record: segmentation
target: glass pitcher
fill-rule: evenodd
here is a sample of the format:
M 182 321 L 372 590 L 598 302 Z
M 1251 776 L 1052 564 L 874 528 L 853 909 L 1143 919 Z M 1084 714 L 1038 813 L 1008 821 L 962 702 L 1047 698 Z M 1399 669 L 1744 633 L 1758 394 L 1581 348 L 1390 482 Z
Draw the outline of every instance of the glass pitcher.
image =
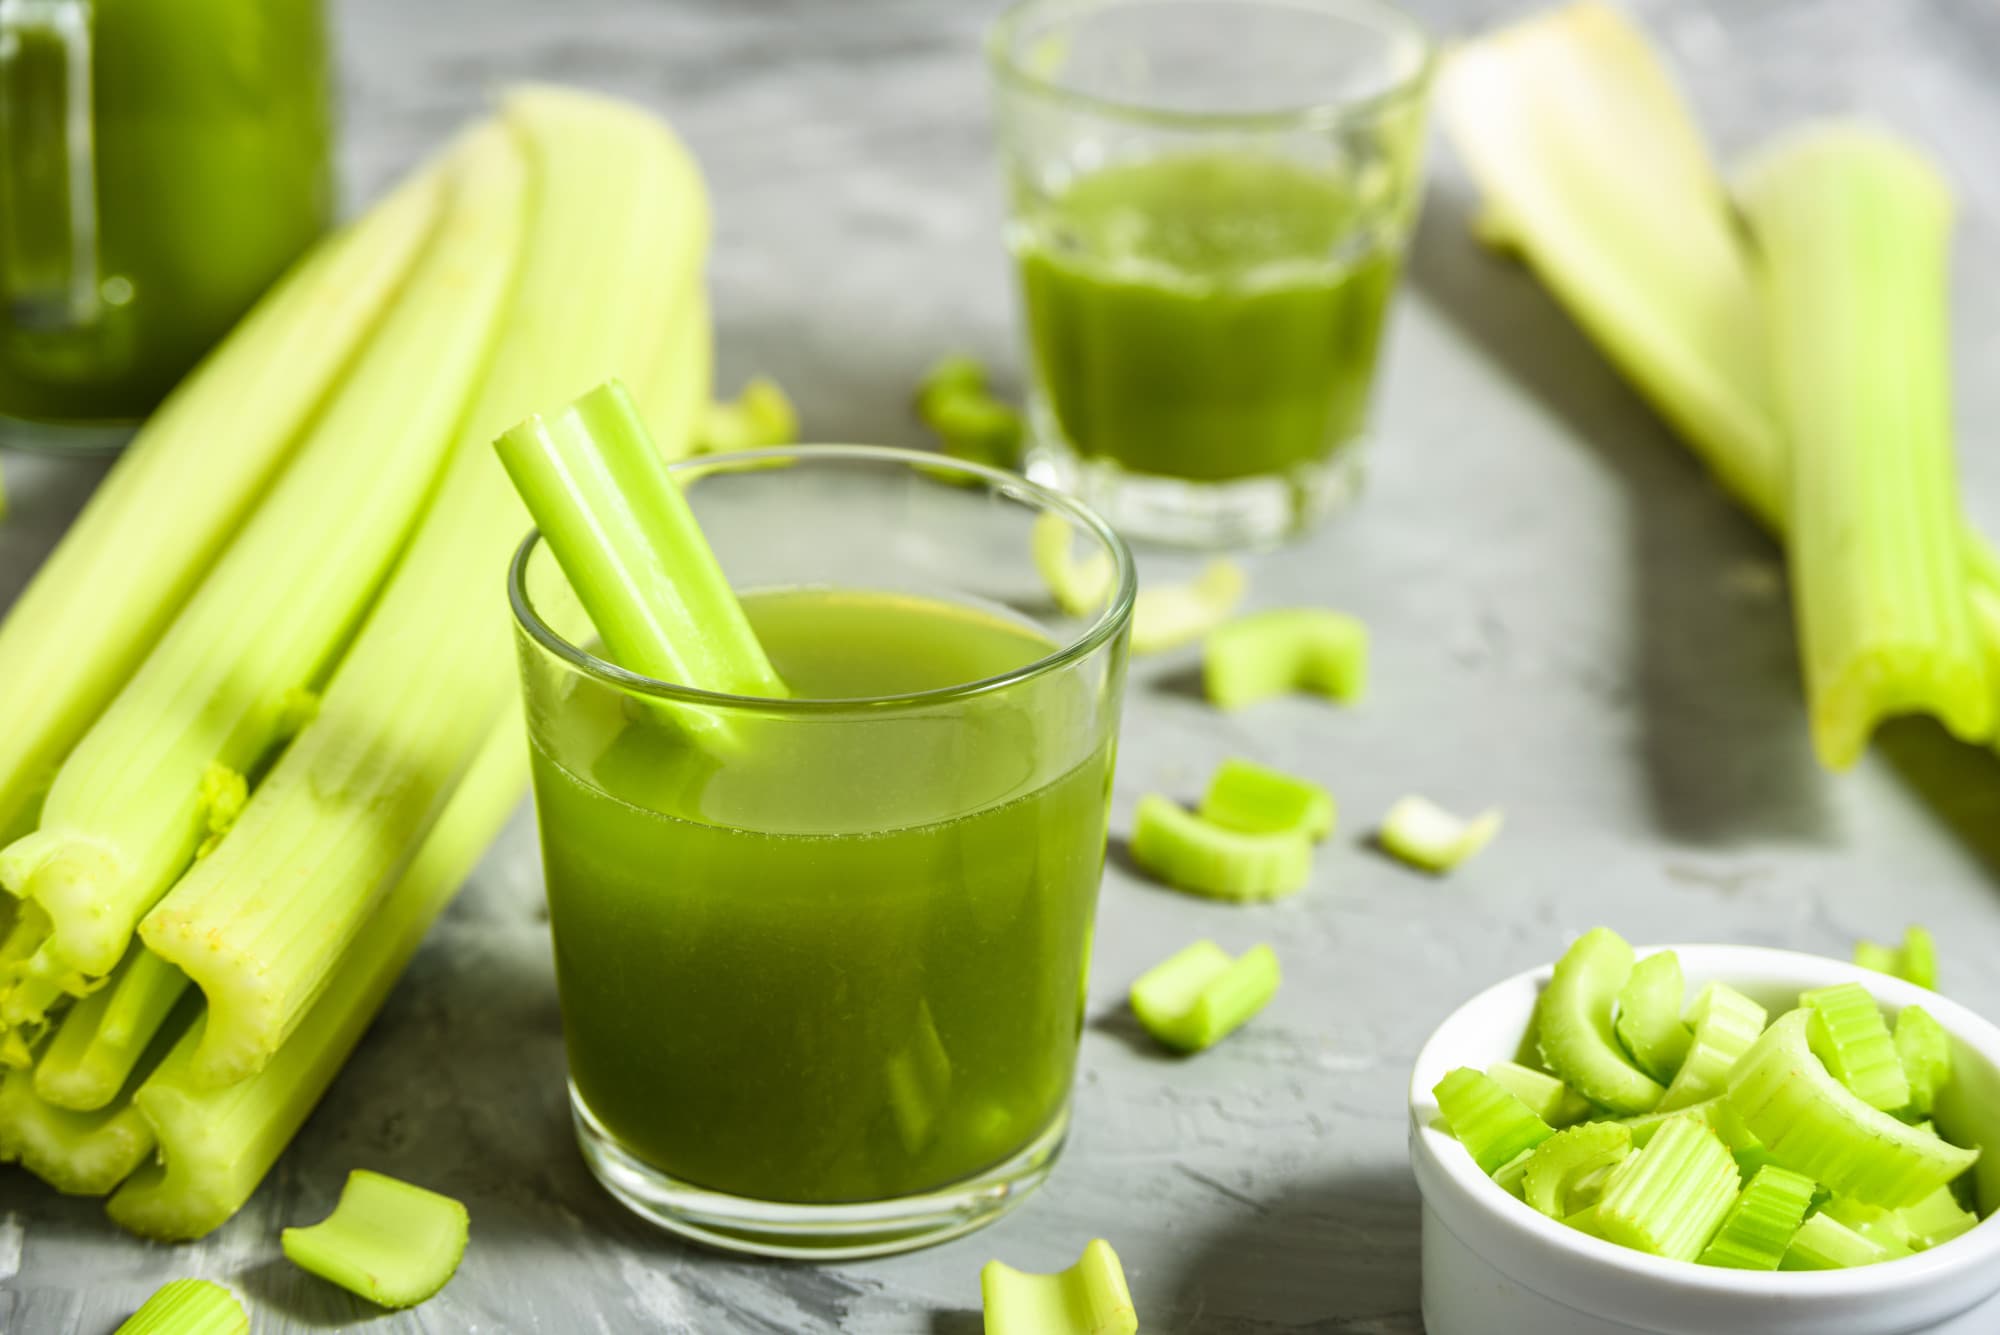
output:
M 118 443 L 328 224 L 332 203 L 329 55 L 321 0 L 0 0 L 0 443 L 75 449 Z

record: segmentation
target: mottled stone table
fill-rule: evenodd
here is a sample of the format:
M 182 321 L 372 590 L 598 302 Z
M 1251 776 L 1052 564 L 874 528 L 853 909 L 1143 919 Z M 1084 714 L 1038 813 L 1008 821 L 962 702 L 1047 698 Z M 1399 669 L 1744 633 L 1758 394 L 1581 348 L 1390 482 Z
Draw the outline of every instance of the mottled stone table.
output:
M 2000 1015 L 2000 767 L 1919 727 L 1900 728 L 1857 772 L 1829 780 L 1808 757 L 1782 580 L 1771 546 L 1729 506 L 1529 279 L 1468 243 L 1464 178 L 1441 147 L 1380 402 L 1381 449 L 1366 502 L 1307 543 L 1253 561 L 1257 602 L 1325 601 L 1360 612 L 1376 631 L 1377 686 L 1360 709 L 1289 700 L 1225 718 L 1199 702 L 1188 653 L 1140 664 L 1130 692 L 1114 830 L 1148 789 L 1190 795 L 1219 758 L 1244 752 L 1325 780 L 1346 815 L 1308 893 L 1275 908 L 1231 911 L 1162 891 L 1110 859 L 1071 1147 L 1051 1184 L 988 1233 L 899 1260 L 817 1267 L 740 1262 L 692 1251 L 628 1218 L 592 1185 L 570 1143 L 556 1007 L 530 826 L 518 818 L 449 913 L 312 1121 L 243 1215 L 201 1245 L 151 1248 L 111 1231 L 94 1202 L 58 1199 L 15 1170 L 0 1170 L 0 1329 L 20 1335 L 102 1335 L 163 1279 L 189 1273 L 230 1279 L 256 1303 L 263 1333 L 358 1324 L 379 1332 L 884 1332 L 974 1335 L 983 1260 L 1055 1269 L 1097 1233 L 1116 1240 L 1149 1332 L 1418 1331 L 1417 1202 L 1404 1157 L 1403 1083 L 1419 1039 L 1451 1005 L 1491 978 L 1548 958 L 1568 932 L 1604 920 L 1639 940 L 1738 940 L 1834 952 L 1918 918 L 1938 929 L 1949 990 Z M 927 360 L 961 346 L 1016 368 L 977 36 L 986 7 L 929 0 L 348 0 L 342 6 L 350 193 L 367 198 L 511 79 L 565 79 L 634 95 L 671 115 L 708 165 L 720 225 L 713 267 L 724 383 L 769 370 L 796 393 L 813 438 L 917 442 L 903 400 Z M 1957 309 L 1961 441 L 1971 507 L 2000 527 L 2000 179 L 1991 168 L 2000 138 L 2000 12 L 1984 0 L 1655 0 L 1641 5 L 1727 151 L 1810 112 L 1865 110 L 1921 138 L 1952 168 L 1965 194 Z M 470 1203 L 475 1242 L 446 1294 L 410 1315 L 380 1316 L 279 1259 L 276 1229 L 321 1215 L 354 1165 L 422 1178 Z M 1175 1062 L 1141 1041 L 1119 1000 L 1135 971 L 1197 935 L 1278 944 L 1289 978 L 1265 1018 L 1210 1056 Z M 1370 819 L 1407 790 L 1463 807 L 1504 803 L 1508 831 L 1476 865 L 1444 882 L 1409 873 L 1365 848 Z M 10 599 L 95 479 L 94 469 L 6 455 L 13 514 L 0 526 L 0 606 Z M 1457 31 L 1521 8 L 1520 0 L 1427 0 L 1440 27 Z

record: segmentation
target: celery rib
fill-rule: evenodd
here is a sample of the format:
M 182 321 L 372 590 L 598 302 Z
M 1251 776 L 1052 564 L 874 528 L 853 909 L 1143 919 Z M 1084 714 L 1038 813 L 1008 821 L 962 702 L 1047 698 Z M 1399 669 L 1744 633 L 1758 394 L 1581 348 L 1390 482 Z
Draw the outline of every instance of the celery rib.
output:
M 1951 1040 L 1941 1024 L 1921 1007 L 1912 1005 L 1898 1013 L 1893 1032 L 1892 1044 L 1909 1089 L 1908 1109 L 1917 1117 L 1928 1117 L 1933 1110 L 1937 1094 L 1950 1079 L 1952 1065 Z
M 1210 562 L 1191 582 L 1142 586 L 1133 605 L 1129 647 L 1134 655 L 1164 652 L 1202 639 L 1225 620 L 1246 595 L 1247 577 L 1241 567 L 1232 561 L 1220 560 Z
M 220 1285 L 207 1280 L 190 1278 L 171 1281 L 159 1290 L 135 1313 L 113 1335 L 250 1335 L 250 1319 L 234 1295 Z
M 1526 1152 L 1534 1149 L 1557 1133 L 1495 1079 L 1473 1068 L 1460 1067 L 1448 1072 L 1433 1089 L 1442 1118 L 1485 1174 L 1492 1175 Z
M 1212 941 L 1202 939 L 1145 972 L 1130 986 L 1129 1003 L 1144 1027 L 1162 1043 L 1185 1052 L 1203 1051 L 1235 1031 L 1261 1011 L 1278 989 L 1282 977 L 1276 955 L 1268 946 L 1257 946 L 1234 959 Z
M 1910 1104 L 1912 1091 L 1889 1029 L 1874 998 L 1859 985 L 1850 983 L 1807 991 L 1800 996 L 1800 1003 L 1812 1011 L 1809 1035 L 1811 1048 L 1833 1076 L 1865 1103 L 1882 1111 L 1894 1111 Z
M 1204 687 L 1209 700 L 1223 710 L 1235 710 L 1289 692 L 1309 691 L 1339 702 L 1353 702 L 1365 693 L 1368 678 L 1369 638 L 1365 625 L 1353 616 L 1321 608 L 1284 608 L 1249 614 L 1227 622 L 1207 634 L 1203 652 Z
M 106 987 L 77 1003 L 66 1013 L 51 1042 L 36 1064 L 34 1075 L 36 1093 L 53 1105 L 88 1112 L 107 1105 L 124 1085 L 186 991 L 189 981 L 181 971 L 136 944 Z
M 1503 817 L 1497 809 L 1490 809 L 1468 819 L 1459 817 L 1418 794 L 1399 798 L 1382 820 L 1377 836 L 1382 848 L 1406 864 L 1442 876 L 1482 850 L 1500 831 Z
M 1094 616 L 1106 603 L 1114 590 L 1116 567 L 1110 552 L 1095 548 L 1083 561 L 1074 558 L 1072 521 L 1064 515 L 1050 510 L 1037 518 L 1030 531 L 1031 554 L 1038 571 L 1062 612 L 1071 617 Z
M 1645 1148 L 1633 1155 L 1629 1168 L 1618 1175 L 1595 1207 L 1597 1228 L 1606 1239 L 1671 1259 L 1694 1261 L 1709 1244 L 1737 1199 L 1740 1180 L 1735 1160 L 1714 1133 L 1698 1119 L 1682 1117 L 1668 1120 Z
M 1196 813 L 1216 825 L 1247 833 L 1302 833 L 1315 842 L 1330 836 L 1336 820 L 1336 807 L 1331 794 L 1318 785 L 1292 775 L 1239 758 L 1228 758 L 1216 769 Z
M 1053 1274 L 1024 1273 L 997 1260 L 988 1262 L 980 1273 L 985 1335 L 1135 1335 L 1141 1326 L 1117 1255 L 1105 1240 L 1090 1241 L 1075 1266 Z
M 1727 985 L 1714 981 L 1704 987 L 1690 1013 L 1693 1022 L 1692 1041 L 1682 1065 L 1656 1107 L 1659 1112 L 1675 1110 L 1711 1100 L 1725 1092 L 1735 1064 L 1763 1032 L 1767 1016 L 1764 1008 Z
M 1699 1264 L 1725 1268 L 1768 1271 L 1777 1269 L 1811 1204 L 1817 1187 L 1812 1179 L 1772 1164 L 1760 1168 L 1749 1180 L 1712 1240 L 1698 1258 Z
M 1552 1127 L 1563 1128 L 1588 1118 L 1593 1111 L 1590 1103 L 1556 1077 L 1511 1061 L 1501 1061 L 1488 1067 L 1486 1073 Z
M 283 1229 L 282 1250 L 294 1264 L 381 1306 L 399 1310 L 429 1300 L 449 1282 L 464 1256 L 469 1236 L 469 1215 L 462 1202 L 379 1173 L 358 1170 L 350 1173 L 333 1213 L 317 1225 Z
M 1878 1263 L 1889 1259 L 1889 1252 L 1823 1211 L 1807 1217 L 1796 1232 L 1780 1263 L 1782 1270 L 1831 1270 Z
M 799 435 L 798 415 L 789 397 L 775 380 L 757 375 L 745 383 L 736 400 L 712 402 L 704 406 L 695 435 L 696 452 L 715 453 L 774 447 L 797 442 Z
M 1590 1122 L 1560 1131 L 1536 1147 L 1528 1160 L 1524 1176 L 1524 1198 L 1531 1207 L 1553 1218 L 1562 1219 L 1582 1208 L 1584 1203 L 1574 1198 L 1580 1182 L 1591 1175 L 1616 1167 L 1634 1150 L 1630 1130 L 1617 1122 Z
M 1657 1082 L 1670 1083 L 1683 1065 L 1694 1038 L 1682 1015 L 1686 987 L 1677 955 L 1663 949 L 1638 961 L 1616 1000 L 1615 1034 L 1638 1066 Z
M 1613 1002 L 1631 974 L 1634 962 L 1631 946 L 1610 930 L 1598 927 L 1578 938 L 1557 963 L 1537 1006 L 1537 1040 L 1545 1065 L 1592 1103 L 1626 1115 L 1650 1112 L 1663 1097 L 1664 1088 L 1628 1061 L 1616 1039 L 1613 1026 Z
M 1212 897 L 1242 902 L 1278 899 L 1302 890 L 1310 877 L 1313 844 L 1300 832 L 1245 833 L 1213 824 L 1157 793 L 1140 798 L 1129 848 L 1135 862 L 1175 888 Z

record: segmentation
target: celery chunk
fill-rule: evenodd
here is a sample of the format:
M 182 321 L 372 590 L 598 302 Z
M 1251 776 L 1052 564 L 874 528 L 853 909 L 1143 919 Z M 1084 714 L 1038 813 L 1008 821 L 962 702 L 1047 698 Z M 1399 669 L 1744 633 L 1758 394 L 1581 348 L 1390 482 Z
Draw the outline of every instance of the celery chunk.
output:
M 1303 833 L 1246 833 L 1217 826 L 1161 795 L 1147 795 L 1138 803 L 1130 849 L 1133 860 L 1174 888 L 1211 897 L 1237 901 L 1258 901 L 1285 897 L 1303 888 L 1310 876 L 1313 845 Z
M 1031 554 L 1038 571 L 1063 613 L 1076 617 L 1095 615 L 1112 596 L 1117 570 L 1110 552 L 1097 548 L 1081 562 L 1074 557 L 1072 520 L 1051 510 L 1039 516 L 1030 531 Z
M 1678 957 L 1671 951 L 1659 951 L 1638 961 L 1616 1000 L 1615 1034 L 1638 1066 L 1658 1082 L 1671 1082 L 1685 1061 L 1694 1035 L 1682 1016 L 1685 986 Z
M 1534 1149 L 1554 1135 L 1555 1131 L 1497 1081 L 1477 1069 L 1461 1067 L 1448 1072 L 1433 1089 L 1443 1120 L 1485 1173 L 1490 1176 L 1525 1152 Z
M 715 453 L 771 447 L 793 443 L 798 439 L 799 427 L 796 410 L 780 385 L 769 377 L 757 376 L 746 382 L 736 401 L 714 401 L 703 408 L 697 427 L 695 443 L 698 452 Z
M 219 1284 L 203 1279 L 183 1278 L 162 1286 L 139 1310 L 118 1327 L 114 1335 L 248 1335 L 251 1328 L 248 1316 L 234 1295 Z
M 1890 1031 L 1874 998 L 1860 985 L 1850 983 L 1807 991 L 1800 996 L 1800 1004 L 1813 1012 L 1808 1034 L 1812 1051 L 1836 1078 L 1869 1106 L 1888 1112 L 1903 1108 L 1911 1102 L 1912 1091 Z
M 1097 1238 L 1087 1245 L 1076 1265 L 1055 1274 L 1035 1274 L 1019 1271 L 997 1260 L 989 1261 L 980 1272 L 985 1335 L 1136 1335 L 1140 1323 L 1117 1255 L 1106 1241 Z
M 1366 691 L 1370 645 L 1365 625 L 1352 616 L 1323 608 L 1273 609 L 1240 617 L 1211 630 L 1204 643 L 1204 684 L 1209 700 L 1221 709 L 1234 710 L 1286 693 L 1308 691 L 1342 702 L 1356 701 Z
M 1526 1203 L 1542 1213 L 1561 1220 L 1585 1205 L 1574 1196 L 1580 1182 L 1593 1174 L 1615 1167 L 1634 1151 L 1630 1130 L 1617 1122 L 1589 1122 L 1560 1131 L 1536 1147 L 1526 1165 L 1524 1183 Z
M 1912 925 L 1906 929 L 1902 947 L 1891 947 L 1868 941 L 1857 942 L 1853 955 L 1855 964 L 1900 978 L 1931 990 L 1937 990 L 1937 971 L 1934 942 L 1930 933 L 1920 926 Z
M 318 1225 L 283 1229 L 282 1248 L 293 1263 L 383 1307 L 404 1308 L 423 1302 L 440 1291 L 455 1273 L 468 1245 L 469 1216 L 462 1202 L 381 1174 L 358 1169 L 350 1173 L 334 1211 Z
M 1226 759 L 1215 772 L 1199 806 L 1197 814 L 1215 824 L 1247 833 L 1301 833 L 1316 841 L 1325 839 L 1334 829 L 1336 809 L 1332 796 L 1324 788 L 1298 777 L 1242 759 Z
M 1212 941 L 1202 939 L 1145 972 L 1130 988 L 1130 1005 L 1145 1028 L 1165 1045 L 1187 1052 L 1203 1051 L 1242 1026 L 1261 1011 L 1278 989 L 1281 976 L 1276 954 L 1267 946 L 1258 946 L 1233 959 Z
M 1950 1240 L 1968 1231 L 1980 1222 L 1978 1216 L 1962 1207 L 1948 1186 L 1939 1188 L 1915 1204 L 1898 1211 L 1903 1226 L 1908 1230 L 1909 1244 L 1913 1250 L 1926 1250 Z
M 1589 1102 L 1555 1077 L 1511 1061 L 1501 1061 L 1488 1067 L 1486 1073 L 1523 1102 L 1543 1120 L 1554 1127 L 1565 1127 L 1586 1119 L 1593 1112 Z
M 1740 1179 L 1734 1158 L 1713 1131 L 1696 1118 L 1677 1118 L 1668 1120 L 1609 1187 L 1596 1206 L 1596 1225 L 1605 1239 L 1671 1259 L 1694 1261 L 1710 1243 L 1738 1197 Z
M 1733 1066 L 1763 1032 L 1767 1014 L 1764 1008 L 1727 985 L 1714 981 L 1703 988 L 1690 1012 L 1694 1035 L 1685 1059 L 1657 1106 L 1659 1112 L 1680 1109 L 1715 1098 L 1725 1092 Z
M 1750 1178 L 1716 1234 L 1698 1258 L 1699 1264 L 1727 1268 L 1770 1271 L 1777 1269 L 1812 1202 L 1817 1187 L 1812 1179 L 1775 1165 L 1765 1165 Z
M 1621 937 L 1605 928 L 1595 928 L 1575 941 L 1556 964 L 1537 1006 L 1537 1040 L 1545 1066 L 1590 1101 L 1615 1113 L 1630 1115 L 1651 1111 L 1661 1100 L 1665 1089 L 1626 1059 L 1613 1030 L 1613 1004 L 1634 966 L 1632 949 Z
M 1207 565 L 1193 581 L 1141 588 L 1134 603 L 1131 630 L 1131 650 L 1135 655 L 1162 652 L 1199 640 L 1223 622 L 1241 601 L 1247 589 L 1247 578 L 1242 568 L 1233 562 L 1220 559 Z
M 1899 1012 L 1894 1027 L 1892 1042 L 1909 1088 L 1908 1108 L 1917 1117 L 1927 1117 L 1933 1109 L 1937 1093 L 1950 1078 L 1952 1061 L 1950 1038 L 1940 1023 L 1921 1007 L 1912 1005 Z
M 1384 817 L 1377 835 L 1383 849 L 1409 865 L 1438 874 L 1448 872 L 1483 849 L 1500 831 L 1503 816 L 1496 808 L 1469 819 L 1459 818 L 1424 797 L 1413 795 L 1400 798 Z
M 962 355 L 945 358 L 932 367 L 922 381 L 913 402 L 918 416 L 938 437 L 944 453 L 955 458 L 1011 470 L 1019 468 L 1025 431 L 1019 411 L 990 394 L 985 368 L 974 359 Z
M 1780 1263 L 1780 1268 L 1787 1271 L 1841 1269 L 1877 1263 L 1890 1259 L 1890 1252 L 1824 1212 L 1818 1212 L 1807 1217 L 1796 1232 Z

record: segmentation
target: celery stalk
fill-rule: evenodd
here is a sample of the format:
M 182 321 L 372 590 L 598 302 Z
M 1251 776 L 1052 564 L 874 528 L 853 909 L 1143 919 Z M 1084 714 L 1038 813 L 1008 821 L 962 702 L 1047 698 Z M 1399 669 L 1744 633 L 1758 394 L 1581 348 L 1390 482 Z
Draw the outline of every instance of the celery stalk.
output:
M 14 709 L 0 735 L 0 838 L 22 829 L 65 756 L 132 674 L 285 464 L 298 440 L 400 288 L 438 216 L 442 197 L 441 172 L 420 175 L 331 242 L 316 249 L 269 293 L 148 422 L 0 625 L 0 701 L 34 701 L 34 709 Z
M 769 377 L 755 376 L 745 383 L 736 400 L 711 402 L 701 413 L 695 439 L 698 452 L 714 453 L 773 447 L 797 442 L 799 427 L 796 410 L 780 385 Z
M 1888 1026 L 1874 998 L 1860 985 L 1850 983 L 1807 991 L 1799 996 L 1800 1004 L 1813 1012 L 1808 1032 L 1811 1049 L 1837 1079 L 1865 1103 L 1884 1111 L 1895 1111 L 1911 1103 L 1912 1089 Z
M 37 1095 L 58 1106 L 87 1112 L 104 1106 L 114 1099 L 188 987 L 183 972 L 137 945 L 106 987 L 79 1001 L 64 1016 L 52 1040 L 35 1065 L 34 1079 Z
M 994 1260 L 981 1269 L 981 1285 L 985 1335 L 1132 1335 L 1139 1330 L 1139 1321 L 1117 1255 L 1106 1241 L 1097 1238 L 1088 1244 L 1076 1265 L 1055 1274 L 1029 1274 Z
M 289 745 L 217 852 L 198 863 L 143 921 L 140 934 L 152 950 L 184 969 L 208 997 L 200 1050 L 185 1072 L 195 1087 L 239 1081 L 265 1065 L 337 975 L 357 935 L 407 863 L 515 686 L 505 607 L 478 591 L 491 587 L 525 525 L 525 515 L 489 449 L 495 434 L 537 409 L 564 402 L 612 374 L 648 370 L 670 325 L 664 314 L 692 288 L 708 228 L 702 184 L 692 161 L 665 125 L 633 107 L 586 94 L 536 89 L 509 98 L 505 117 L 524 144 L 534 177 L 527 255 L 493 361 L 454 447 L 437 498 L 321 700 L 318 714 Z
M 1473 1068 L 1461 1067 L 1449 1071 L 1433 1088 L 1442 1119 L 1483 1171 L 1491 1175 L 1547 1141 L 1557 1133 L 1518 1098 L 1492 1077 Z
M 1581 1183 L 1595 1174 L 1619 1166 L 1634 1149 L 1630 1130 L 1617 1122 L 1589 1122 L 1560 1131 L 1534 1148 L 1524 1170 L 1524 1200 L 1539 1212 L 1560 1220 L 1575 1212 L 1585 1204 L 1576 1197 Z
M 1807 1217 L 1796 1232 L 1780 1263 L 1780 1268 L 1786 1271 L 1839 1269 L 1877 1263 L 1890 1259 L 1888 1251 L 1822 1211 Z
M 1270 1001 L 1282 979 L 1275 952 L 1262 944 L 1233 959 L 1212 941 L 1200 940 L 1151 968 L 1133 983 L 1129 995 L 1130 1006 L 1148 1032 L 1168 1046 L 1188 1053 L 1207 1049 L 1249 1021 Z
M 1694 1035 L 1682 1017 L 1685 985 L 1678 957 L 1671 951 L 1660 951 L 1637 961 L 1616 1002 L 1615 1034 L 1637 1065 L 1656 1081 L 1670 1084 L 1685 1060 Z
M 1665 1089 L 1631 1063 L 1618 1043 L 1613 1028 L 1613 1002 L 1632 972 L 1634 958 L 1630 945 L 1606 928 L 1595 928 L 1577 939 L 1554 966 L 1552 978 L 1539 1000 L 1536 1015 L 1538 1045 L 1545 1065 L 1585 1098 L 1616 1113 L 1635 1114 L 1653 1110 Z
M 676 308 L 667 335 L 654 359 L 654 366 L 630 386 L 663 458 L 673 462 L 697 452 L 696 428 L 706 412 L 712 387 L 713 335 L 706 288 L 697 280 Z
M 1129 644 L 1133 654 L 1161 653 L 1199 640 L 1225 621 L 1247 591 L 1247 577 L 1240 566 L 1229 560 L 1211 561 L 1191 582 L 1142 587 L 1134 602 Z
M 1310 838 L 1302 832 L 1246 833 L 1211 823 L 1164 796 L 1155 794 L 1142 797 L 1136 811 L 1129 852 L 1138 864 L 1173 887 L 1206 896 L 1242 902 L 1283 898 L 1303 888 L 1310 876 L 1313 855 Z
M 1760 1168 L 1749 1180 L 1715 1236 L 1698 1258 L 1701 1265 L 1739 1269 L 1768 1271 L 1777 1269 L 1811 1204 L 1817 1185 L 1809 1178 L 1772 1164 Z
M 1759 242 L 1779 418 L 1792 441 L 1788 547 L 1816 749 L 1829 769 L 1851 766 L 1880 719 L 1900 713 L 1930 713 L 1964 741 L 1992 738 L 1995 698 L 1970 609 L 1961 512 L 1951 442 L 1946 266 L 1952 207 L 1949 190 L 1927 161 L 1889 137 L 1850 127 L 1827 127 L 1799 134 L 1764 155 L 1745 178 L 1742 197 Z
M 1500 1061 L 1486 1068 L 1486 1074 L 1521 1101 L 1552 1127 L 1563 1128 L 1589 1118 L 1593 1110 L 1589 1102 L 1554 1076 L 1511 1061 Z
M 283 1229 L 282 1244 L 285 1255 L 298 1266 L 384 1307 L 406 1309 L 437 1294 L 455 1273 L 468 1244 L 469 1218 L 464 1204 L 452 1198 L 378 1173 L 359 1170 L 351 1172 L 332 1215 L 317 1225 Z
M 1217 825 L 1248 833 L 1299 832 L 1318 842 L 1331 834 L 1336 820 L 1336 806 L 1331 794 L 1320 786 L 1302 778 L 1240 758 L 1228 758 L 1216 769 L 1199 805 L 1197 814 Z
M 280 478 L 138 672 L 64 763 L 44 804 L 38 830 L 0 853 L 0 883 L 48 910 L 55 930 L 47 947 L 64 963 L 94 976 L 107 973 L 124 953 L 138 920 L 190 863 L 207 832 L 202 798 L 214 765 L 247 772 L 279 741 L 289 690 L 319 687 L 344 648 L 420 514 L 492 343 L 497 314 L 519 256 L 527 181 L 523 160 L 504 130 L 490 124 L 472 132 L 455 154 L 445 218 L 395 302 Z
M 1738 1198 L 1740 1179 L 1735 1161 L 1720 1139 L 1698 1119 L 1682 1117 L 1668 1120 L 1645 1148 L 1637 1152 L 1608 1188 L 1596 1206 L 1596 1226 L 1605 1239 L 1672 1259 L 1693 1261 L 1705 1250 Z
M 209 1280 L 188 1278 L 171 1281 L 156 1292 L 114 1335 L 250 1335 L 250 1320 L 232 1292 Z
M 103 1196 L 139 1168 L 155 1147 L 154 1130 L 136 1106 L 126 1100 L 84 1113 L 47 1102 L 34 1091 L 32 1073 L 14 1069 L 0 1081 L 0 1161 L 15 1160 L 62 1194 Z
M 1203 651 L 1204 687 L 1209 700 L 1223 710 L 1235 710 L 1284 693 L 1309 690 L 1340 702 L 1357 701 L 1366 690 L 1370 640 L 1365 625 L 1353 616 L 1321 608 L 1280 608 L 1244 615 L 1215 628 L 1205 639 Z

